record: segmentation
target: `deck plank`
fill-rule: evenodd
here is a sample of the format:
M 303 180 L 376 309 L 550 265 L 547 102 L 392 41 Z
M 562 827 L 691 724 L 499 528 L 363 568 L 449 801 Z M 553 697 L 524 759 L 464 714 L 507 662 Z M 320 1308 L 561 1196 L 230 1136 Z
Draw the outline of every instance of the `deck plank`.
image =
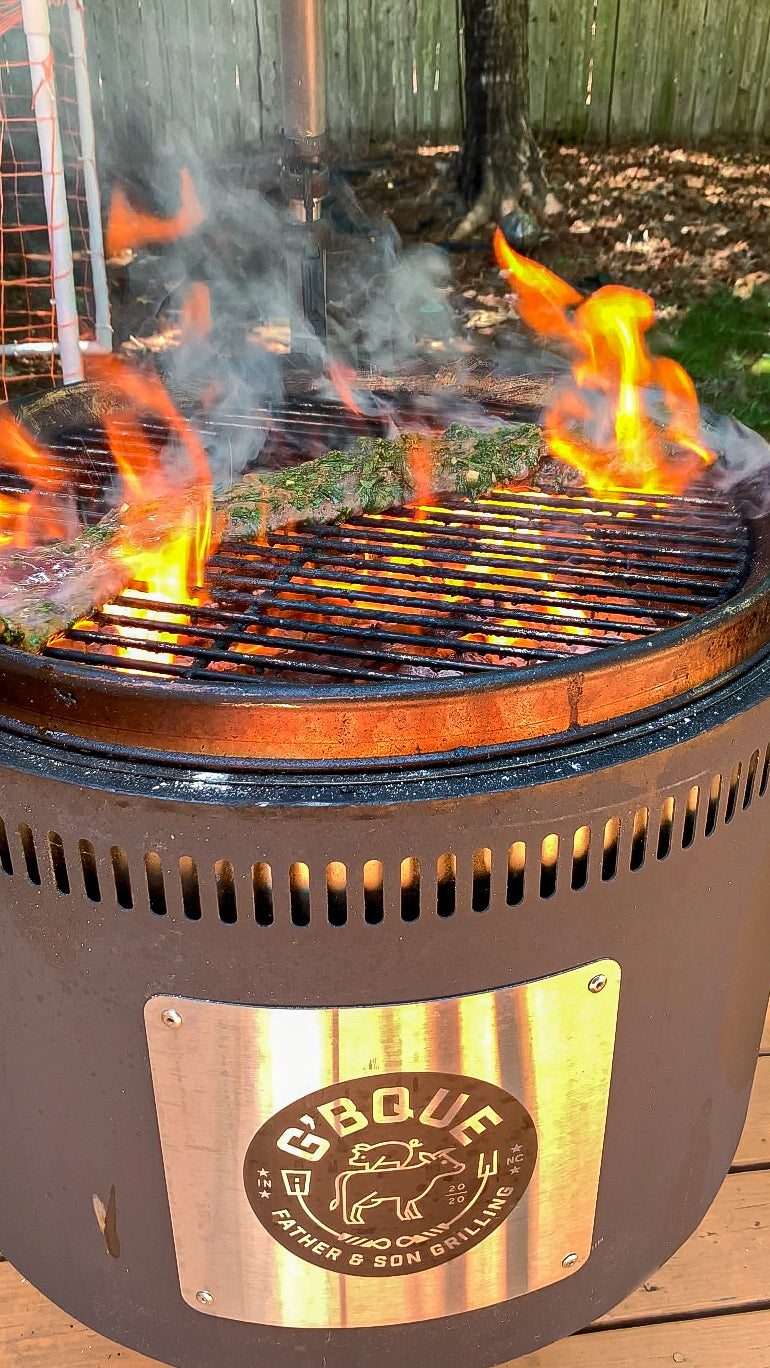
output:
M 767 1368 L 770 1339 L 770 1310 L 738 1315 L 726 1315 L 697 1320 L 651 1325 L 632 1329 L 584 1333 L 517 1360 L 506 1368 L 650 1368 L 671 1368 L 675 1363 L 691 1368 Z

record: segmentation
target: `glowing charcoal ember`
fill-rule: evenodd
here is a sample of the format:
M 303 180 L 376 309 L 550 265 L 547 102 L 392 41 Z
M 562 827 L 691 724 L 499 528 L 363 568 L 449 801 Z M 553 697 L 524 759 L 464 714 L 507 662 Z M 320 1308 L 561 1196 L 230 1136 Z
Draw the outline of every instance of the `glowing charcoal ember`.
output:
M 495 250 L 499 266 L 507 273 L 522 319 L 544 337 L 567 345 L 572 355 L 572 381 L 559 388 L 545 419 L 545 434 L 551 454 L 580 471 L 592 491 L 603 492 L 626 489 L 654 493 L 681 493 L 715 457 L 701 441 L 698 402 L 691 379 L 675 361 L 652 357 L 644 340 L 654 321 L 654 303 L 645 293 L 623 287 L 607 286 L 585 299 L 546 268 L 514 252 L 499 229 L 495 235 Z

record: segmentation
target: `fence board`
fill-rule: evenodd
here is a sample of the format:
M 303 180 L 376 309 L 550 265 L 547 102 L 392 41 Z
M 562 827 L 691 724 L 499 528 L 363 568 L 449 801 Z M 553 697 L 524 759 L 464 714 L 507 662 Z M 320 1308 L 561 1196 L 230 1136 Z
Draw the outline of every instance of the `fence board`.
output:
M 530 76 L 532 121 L 539 134 L 575 139 L 648 137 L 695 142 L 718 136 L 757 140 L 770 136 L 770 4 L 761 0 L 530 0 Z M 273 138 L 281 128 L 279 19 L 277 0 L 91 0 L 87 7 L 95 85 L 95 110 L 103 139 L 130 117 L 150 138 L 159 139 L 167 129 L 185 131 L 199 143 Z M 326 0 L 330 130 L 337 142 L 381 143 L 398 139 L 457 140 L 463 122 L 460 78 L 462 59 L 457 0 Z
M 595 33 L 592 40 L 591 75 L 591 102 L 588 108 L 586 132 L 588 138 L 595 141 L 604 141 L 608 136 L 614 78 L 616 47 L 620 10 L 620 0 L 597 0 L 595 15 Z
M 234 122 L 234 136 L 260 141 L 264 134 L 264 118 L 259 54 L 260 42 L 256 5 L 244 7 L 233 4 L 231 8 L 231 25 L 234 71 L 235 100 L 237 108 L 237 116 Z

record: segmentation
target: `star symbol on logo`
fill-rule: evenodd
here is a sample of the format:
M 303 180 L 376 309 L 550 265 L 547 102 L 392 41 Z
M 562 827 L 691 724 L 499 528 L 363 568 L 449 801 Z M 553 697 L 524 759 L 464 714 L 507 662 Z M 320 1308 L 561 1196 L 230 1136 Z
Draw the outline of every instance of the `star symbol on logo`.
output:
M 259 1177 L 267 1178 L 269 1176 L 269 1172 L 262 1167 L 259 1171 Z
M 269 1199 L 270 1195 L 269 1190 L 263 1189 L 260 1193 L 261 1198 Z

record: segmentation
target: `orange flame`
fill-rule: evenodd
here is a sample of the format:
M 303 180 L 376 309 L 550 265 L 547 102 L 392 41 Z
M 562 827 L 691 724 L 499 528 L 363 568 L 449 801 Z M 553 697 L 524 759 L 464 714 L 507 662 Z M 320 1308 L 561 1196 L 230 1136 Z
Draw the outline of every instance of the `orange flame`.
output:
M 181 202 L 179 211 L 172 218 L 164 219 L 134 208 L 129 202 L 124 191 L 119 187 L 113 194 L 110 210 L 106 238 L 107 254 L 114 257 L 129 249 L 135 249 L 147 244 L 163 244 L 177 241 L 191 235 L 204 221 L 205 216 L 188 168 L 183 168 L 181 174 Z
M 204 282 L 194 281 L 190 286 L 181 309 L 180 318 L 181 340 L 187 344 L 203 340 L 210 335 L 212 327 L 211 297 L 209 288 Z
M 327 373 L 330 380 L 345 407 L 356 416 L 362 416 L 362 411 L 355 399 L 352 388 L 356 378 L 355 372 L 340 362 L 330 362 Z
M 0 414 L 0 457 L 3 467 L 11 470 L 29 484 L 30 489 L 21 491 L 18 496 L 0 495 L 0 545 L 10 544 L 24 549 L 35 543 L 65 537 L 74 530 L 62 487 L 63 479 L 62 469 L 53 464 L 43 451 L 38 450 L 30 435 L 7 413 Z
M 104 426 L 111 452 L 122 481 L 127 503 L 139 506 L 154 502 L 180 502 L 176 523 L 161 544 L 150 549 L 132 544 L 128 533 L 119 550 L 130 579 L 142 585 L 139 594 L 161 602 L 196 605 L 201 599 L 196 587 L 201 585 L 211 545 L 213 518 L 212 484 L 207 458 L 200 441 L 179 414 L 158 378 L 132 370 L 115 357 L 95 357 L 89 365 L 89 374 L 129 400 L 132 410 L 126 418 L 106 418 Z M 143 416 L 162 421 L 185 458 L 187 467 L 181 487 L 166 468 L 166 464 L 144 435 L 140 420 Z M 124 604 L 106 606 L 118 616 L 144 621 L 152 612 Z M 170 660 L 169 656 L 150 654 L 129 647 L 125 654 L 136 659 Z M 120 628 L 121 635 L 134 637 L 143 635 L 140 628 Z M 186 616 L 175 614 L 169 620 L 182 627 L 190 622 Z M 162 633 L 159 640 L 177 642 L 177 634 Z
M 654 303 L 648 295 L 625 287 L 607 286 L 586 299 L 546 268 L 514 252 L 498 228 L 494 243 L 498 265 L 507 272 L 523 320 L 542 335 L 568 344 L 573 354 L 572 384 L 559 391 L 546 417 L 545 432 L 551 454 L 580 471 L 594 492 L 631 489 L 652 493 L 680 493 L 715 457 L 701 442 L 697 395 L 689 376 L 675 361 L 651 357 L 644 340 L 654 321 Z M 661 413 L 651 416 L 659 402 Z

